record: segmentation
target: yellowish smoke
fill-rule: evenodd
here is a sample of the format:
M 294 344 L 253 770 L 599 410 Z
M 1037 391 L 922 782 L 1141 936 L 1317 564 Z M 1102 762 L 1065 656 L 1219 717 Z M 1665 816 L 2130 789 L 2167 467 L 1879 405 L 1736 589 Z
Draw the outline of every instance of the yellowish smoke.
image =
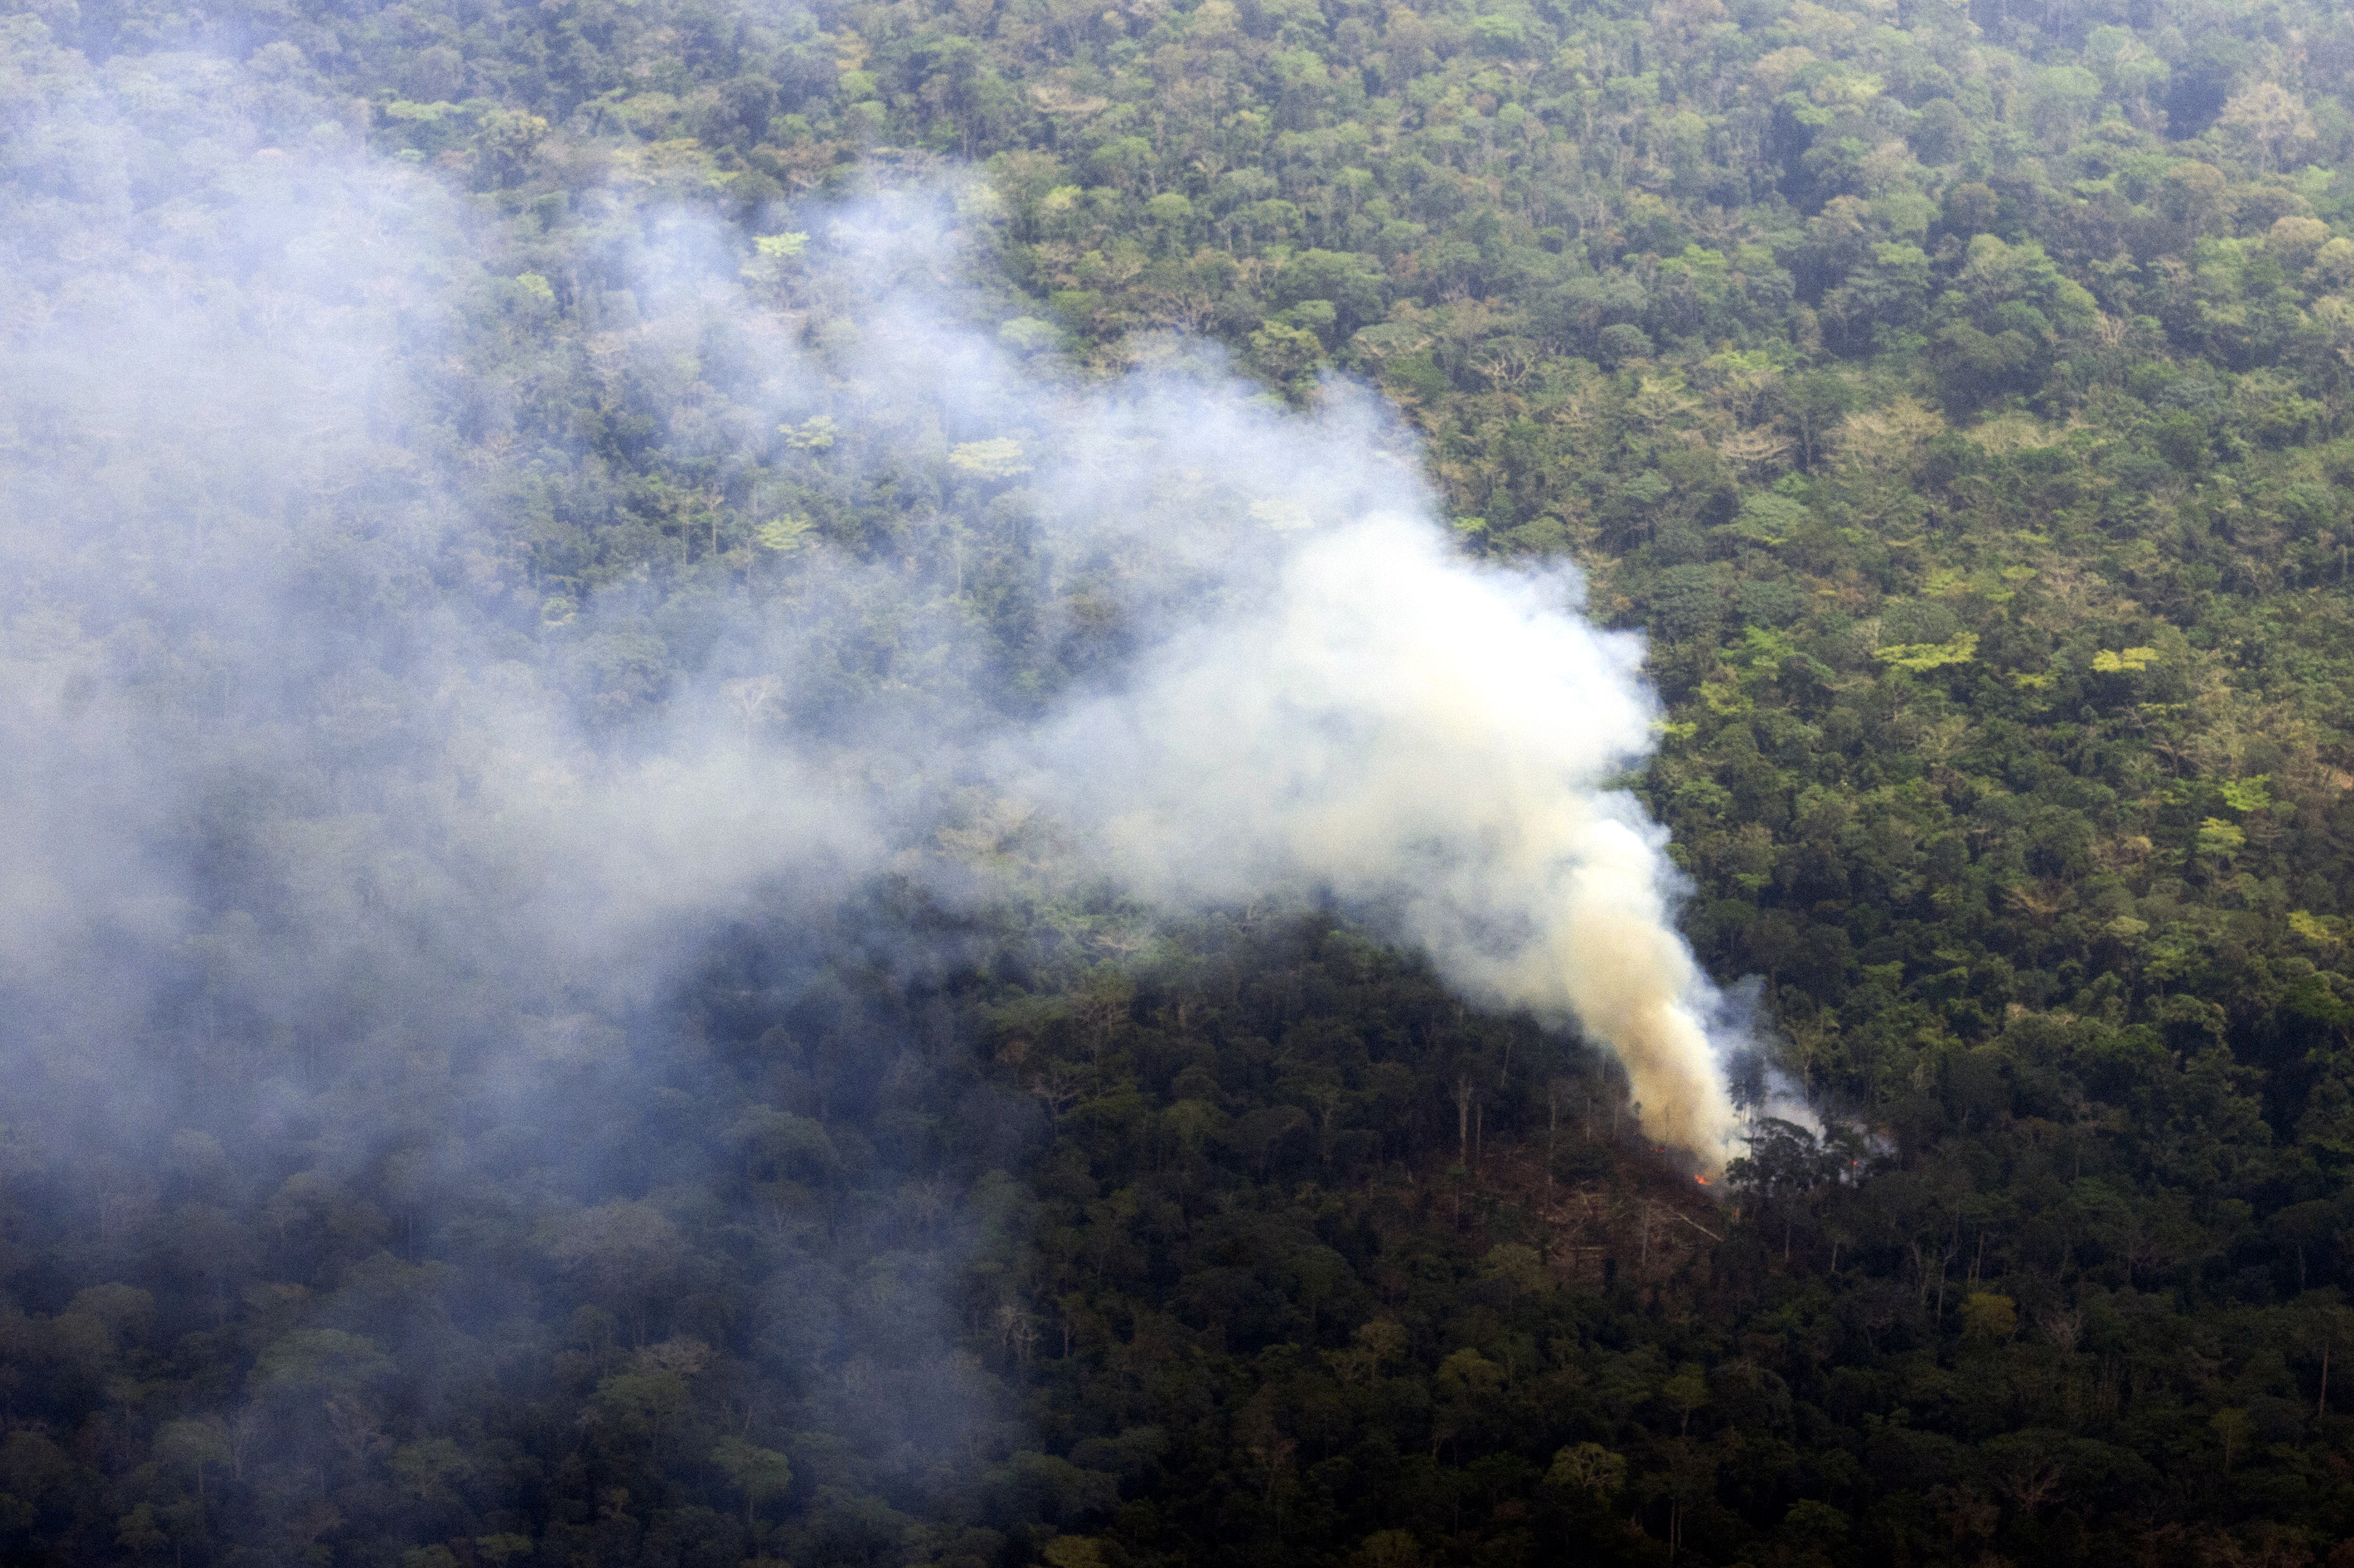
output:
M 1161 893 L 1238 898 L 1274 879 L 1318 883 L 1345 899 L 1386 910 L 1453 982 L 1486 1002 L 1575 1023 L 1623 1063 L 1647 1132 L 1719 1164 L 1734 1121 L 1720 1051 L 1705 1026 L 1718 998 L 1671 924 L 1679 877 L 1665 853 L 1665 833 L 1613 779 L 1649 748 L 1656 707 L 1639 674 L 1640 642 L 1595 628 L 1577 613 L 1574 577 L 1490 569 L 1465 559 L 1429 522 L 1384 514 L 1300 533 L 1262 590 L 1147 656 L 1121 690 L 1074 712 L 1046 736 L 1040 780 L 1062 810 L 1101 814 L 1135 876 Z

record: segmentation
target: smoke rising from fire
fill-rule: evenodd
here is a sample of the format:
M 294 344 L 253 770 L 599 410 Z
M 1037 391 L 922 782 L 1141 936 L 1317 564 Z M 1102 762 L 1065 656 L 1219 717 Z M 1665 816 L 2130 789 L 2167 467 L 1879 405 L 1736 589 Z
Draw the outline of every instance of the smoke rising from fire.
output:
M 1091 818 L 1138 885 L 1164 898 L 1246 901 L 1272 884 L 1316 884 L 1427 951 L 1450 980 L 1483 1003 L 1575 1022 L 1623 1064 L 1648 1129 L 1715 1160 L 1734 1126 L 1719 1052 L 1703 1027 L 1715 998 L 1671 923 L 1674 878 L 1662 832 L 1610 779 L 1647 749 L 1653 714 L 1634 639 L 1598 631 L 1575 613 L 1576 579 L 1566 572 L 1497 572 L 1467 563 L 1424 511 L 1366 514 L 1307 535 L 1275 565 L 1266 589 L 1144 655 L 1114 693 L 1075 705 L 1037 737 L 1038 789 L 1065 812 Z
M 808 240 L 750 254 L 731 229 L 611 196 L 584 203 L 573 273 L 529 273 L 424 179 L 333 143 L 274 146 L 215 66 L 123 100 L 87 84 L 34 114 L 26 192 L 46 156 L 82 198 L 17 203 L 23 305 L 14 327 L 7 613 L 13 752 L 6 984 L 25 1022 L 9 1046 L 121 1110 L 125 1062 L 175 1029 L 317 1041 L 435 1073 L 435 1037 L 578 1042 L 560 1021 L 650 991 L 705 932 L 752 910 L 823 899 L 889 868 L 969 900 L 990 891 L 930 847 L 973 790 L 1046 811 L 1074 863 L 1169 906 L 1324 895 L 1423 950 L 1472 999 L 1575 1024 L 1624 1063 L 1648 1130 L 1718 1160 L 1732 1123 L 1711 989 L 1672 927 L 1678 883 L 1659 828 L 1613 779 L 1646 753 L 1655 713 L 1634 639 L 1585 622 L 1573 571 L 1481 566 L 1453 546 L 1403 429 L 1369 397 L 1338 385 L 1316 412 L 1275 409 L 1197 344 L 1148 344 L 1124 376 L 1081 377 L 991 330 L 1011 309 L 987 260 L 987 196 L 959 179 L 790 217 Z M 551 507 L 614 508 L 531 405 L 533 376 L 578 398 L 662 397 L 652 442 L 705 488 L 680 495 L 674 533 L 608 526 L 569 557 L 540 543 Z M 142 204 L 162 146 L 193 122 L 173 177 L 211 195 Z M 448 368 L 493 342 L 525 372 L 471 383 Z M 979 597 L 1028 607 L 977 630 Z

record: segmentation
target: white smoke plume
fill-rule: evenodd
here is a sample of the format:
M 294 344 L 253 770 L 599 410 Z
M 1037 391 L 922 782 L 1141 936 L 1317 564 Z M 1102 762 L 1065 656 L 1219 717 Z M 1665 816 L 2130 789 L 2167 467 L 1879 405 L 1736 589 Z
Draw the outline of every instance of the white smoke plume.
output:
M 1037 789 L 1067 812 L 1094 818 L 1140 885 L 1160 896 L 1244 901 L 1272 883 L 1310 880 L 1360 908 L 1379 908 L 1458 985 L 1484 1003 L 1575 1022 L 1623 1063 L 1648 1130 L 1718 1160 L 1734 1124 L 1719 1053 L 1702 1026 L 1714 997 L 1671 922 L 1675 876 L 1659 828 L 1607 779 L 1647 750 L 1655 707 L 1640 680 L 1636 640 L 1598 631 L 1578 615 L 1574 575 L 1482 570 L 1455 552 L 1428 514 L 1427 499 L 1402 482 L 1399 502 L 1422 504 L 1421 514 L 1373 513 L 1307 532 L 1273 567 L 1264 591 L 1148 653 L 1117 692 L 1076 705 L 1036 738 Z
M 1577 1026 L 1624 1063 L 1648 1131 L 1716 1162 L 1733 1127 L 1712 989 L 1672 927 L 1678 883 L 1659 828 L 1612 779 L 1646 753 L 1655 715 L 1636 640 L 1585 621 L 1574 572 L 1482 567 L 1454 547 L 1403 430 L 1368 397 L 1338 386 L 1316 413 L 1276 410 L 1195 345 L 1169 367 L 1099 383 L 1002 347 L 989 325 L 985 199 L 963 184 L 803 216 L 806 256 L 766 269 L 730 230 L 686 217 L 648 232 L 620 196 L 599 213 L 607 275 L 506 288 L 514 364 L 590 388 L 625 366 L 668 396 L 666 451 L 742 482 L 736 548 L 694 593 L 657 606 L 644 569 L 556 583 L 525 569 L 537 477 L 515 391 L 444 385 L 460 292 L 491 242 L 429 181 L 324 142 L 281 148 L 249 120 L 226 67 L 118 92 L 62 74 L 24 110 L 10 331 L 6 632 L 9 843 L 0 980 L 22 1021 L 11 1047 L 111 1097 L 144 1042 L 164 967 L 255 1037 L 339 1032 L 429 1076 L 435 1032 L 577 1041 L 562 1019 L 654 987 L 705 929 L 778 902 L 815 905 L 934 839 L 947 794 L 974 786 L 1044 808 L 1102 872 L 1169 906 L 1326 893 L 1420 948 L 1471 998 Z M 974 631 L 960 596 L 987 574 L 1039 599 L 1035 641 L 1081 649 L 1075 684 L 1038 686 Z M 861 501 L 917 475 L 933 499 L 899 509 L 891 551 L 853 551 L 773 493 Z M 469 397 L 463 455 L 420 440 L 413 410 Z M 196 196 L 147 200 L 158 151 Z M 637 675 L 651 648 L 685 671 L 673 688 Z M 79 201 L 33 196 L 45 165 Z M 258 927 L 240 889 L 282 914 Z
M 346 112 L 214 59 L 75 58 L 21 26 L 0 44 L 0 1181 L 64 1224 L 87 1197 L 99 1221 L 71 1283 L 148 1279 L 181 1331 L 217 1329 L 270 1260 L 204 1238 L 280 1236 L 275 1195 L 346 1189 L 398 1223 L 405 1265 L 466 1282 L 451 1315 L 401 1352 L 402 1402 L 426 1406 L 552 1360 L 567 1330 L 516 1303 L 577 1298 L 632 1319 L 635 1337 L 706 1333 L 683 1275 L 627 1266 L 629 1235 L 762 1236 L 732 1345 L 799 1390 L 779 1429 L 839 1433 L 843 1452 L 916 1494 L 1018 1442 L 1017 1404 L 960 1356 L 959 1265 L 994 1192 L 1049 1131 L 978 1050 L 993 907 L 1050 885 L 1118 885 L 1167 911 L 1330 900 L 1430 959 L 1469 999 L 1576 1026 L 1624 1063 L 1648 1129 L 1716 1162 L 1730 1122 L 1712 991 L 1672 929 L 1677 883 L 1658 828 L 1613 780 L 1646 754 L 1655 716 L 1636 641 L 1584 620 L 1574 572 L 1481 566 L 1451 541 L 1407 431 L 1370 396 L 1337 384 L 1313 412 L 1276 408 L 1200 344 L 1160 344 L 1132 375 L 1099 377 L 1032 346 L 1049 334 L 991 263 L 989 202 L 969 181 L 772 217 L 777 243 L 627 191 L 571 190 L 512 223 L 355 144 Z M 834 1137 L 874 1164 L 824 1224 L 790 1236 L 751 1191 L 748 1150 L 788 1162 Z M 291 1517 L 317 1500 L 326 1408 L 256 1384 L 244 1394 L 277 1425 L 270 1488 Z M 1023 815 L 1049 825 L 1031 860 L 958 849 Z M 897 1173 L 951 1195 L 939 1213 L 892 1206 Z M 875 1291 L 868 1266 L 914 1249 L 903 1291 Z M 300 1265 L 324 1296 L 345 1265 L 323 1250 Z
M 1729 1012 L 1672 925 L 1681 878 L 1665 853 L 1667 834 L 1614 779 L 1649 753 L 1659 708 L 1641 674 L 1641 640 L 1586 621 L 1582 580 L 1572 567 L 1488 567 L 1458 550 L 1411 457 L 1413 440 L 1373 398 L 1337 383 L 1317 413 L 1278 412 L 1218 376 L 1144 370 L 1115 384 L 1050 389 L 942 317 L 939 241 L 917 199 L 877 203 L 832 230 L 858 278 L 917 279 L 867 294 L 858 316 L 902 407 L 943 407 L 997 438 L 1066 563 L 1128 630 L 1131 658 L 994 751 L 1016 793 L 1087 829 L 1108 868 L 1162 904 L 1242 903 L 1278 887 L 1326 892 L 1426 951 L 1451 982 L 1483 1003 L 1575 1025 L 1622 1063 L 1647 1132 L 1719 1165 L 1736 1128 L 1724 1058 L 1742 1040 L 1710 1037 Z

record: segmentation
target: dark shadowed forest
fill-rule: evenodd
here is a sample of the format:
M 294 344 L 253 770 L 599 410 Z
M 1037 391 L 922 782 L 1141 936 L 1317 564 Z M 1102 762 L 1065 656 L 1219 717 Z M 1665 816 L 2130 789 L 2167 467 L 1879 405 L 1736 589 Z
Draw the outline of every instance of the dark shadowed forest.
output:
M 2354 17 L 2309 0 L 11 0 L 0 29 L 0 1561 L 354 1568 L 1275 1568 L 2354 1563 Z M 1602 779 L 1669 831 L 1677 925 L 1726 1001 L 1732 1147 L 1688 1152 L 1576 1020 L 1466 982 L 1381 882 L 1302 858 L 1260 891 L 1110 875 L 1074 820 L 1014 801 L 1002 747 L 1140 660 L 1186 607 L 1250 603 L 1252 552 L 1308 527 L 1358 454 L 1416 470 L 1462 571 L 1583 588 L 1587 618 L 1641 638 L 1654 745 Z M 1249 458 L 1171 460 L 1086 399 L 1158 376 L 1193 386 Z M 909 389 L 930 360 L 979 366 L 963 394 Z M 1216 861 L 1209 815 L 1163 858 Z

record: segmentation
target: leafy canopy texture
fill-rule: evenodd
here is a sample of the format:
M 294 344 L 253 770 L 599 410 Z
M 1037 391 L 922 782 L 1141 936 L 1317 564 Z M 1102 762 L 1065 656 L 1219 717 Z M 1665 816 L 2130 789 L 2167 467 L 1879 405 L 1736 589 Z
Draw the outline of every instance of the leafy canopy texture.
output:
M 1039 0 L 164 5 L 22 6 L 1 19 L 0 689 L 11 832 L 0 851 L 0 1557 L 25 1563 L 1265 1565 L 2349 1563 L 2354 1193 L 2354 25 L 2334 5 L 1208 1 L 1080 6 Z M 1419 645 L 1432 601 L 1504 582 L 1535 627 L 1583 593 L 1595 661 L 1658 692 L 1447 772 L 1403 744 L 1375 771 L 1302 769 L 1229 694 L 1269 670 L 1338 748 L 1397 690 L 1284 644 L 1235 563 L 1272 561 L 1464 694 L 1457 716 L 1484 736 L 1572 662 L 1482 613 Z M 1468 807 L 1579 770 L 1595 814 L 1547 824 L 1623 850 L 1682 997 L 1721 997 L 1707 1105 L 1737 1138 L 1696 1181 L 1599 989 L 1483 898 L 1560 869 Z M 1181 461 L 1172 429 L 1063 415 L 1132 373 L 1252 383 Z M 1090 789 L 1020 789 L 1003 737 L 1146 695 Z M 1371 498 L 1426 493 L 1444 528 L 1391 580 Z M 929 239 L 858 249 L 878 191 L 947 192 Z M 1316 455 L 1280 485 L 1210 442 Z M 872 308 L 911 278 L 953 333 Z M 1284 779 L 1250 835 L 1220 788 Z M 1221 635 L 1172 663 L 1176 619 Z

